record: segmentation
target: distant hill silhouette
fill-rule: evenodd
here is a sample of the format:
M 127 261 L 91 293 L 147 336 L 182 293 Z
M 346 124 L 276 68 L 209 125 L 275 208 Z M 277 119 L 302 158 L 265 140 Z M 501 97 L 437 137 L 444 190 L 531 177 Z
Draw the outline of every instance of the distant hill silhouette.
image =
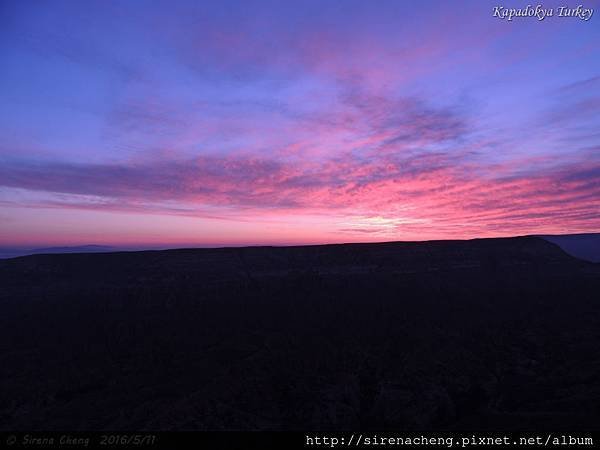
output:
M 588 233 L 586 234 L 558 235 L 548 235 L 540 236 L 545 239 L 560 246 L 565 251 L 573 256 L 593 262 L 600 262 L 600 233 Z
M 6 247 L 0 247 L 0 258 L 10 258 L 35 254 L 75 253 L 91 253 L 117 251 L 118 249 L 114 247 L 102 245 L 83 245 L 81 246 L 70 246 L 50 247 L 36 248 L 32 249 L 28 248 Z
M 0 429 L 81 430 L 231 429 L 390 430 L 526 430 L 600 429 L 600 265 L 576 259 L 546 240 L 534 237 L 500 239 L 282 247 L 260 247 L 129 252 L 34 255 L 0 261 Z
M 31 250 L 31 254 L 56 253 L 81 253 L 100 252 L 104 252 L 115 251 L 115 248 L 113 247 L 102 245 L 84 245 L 80 246 L 74 246 L 52 247 L 39 248 Z

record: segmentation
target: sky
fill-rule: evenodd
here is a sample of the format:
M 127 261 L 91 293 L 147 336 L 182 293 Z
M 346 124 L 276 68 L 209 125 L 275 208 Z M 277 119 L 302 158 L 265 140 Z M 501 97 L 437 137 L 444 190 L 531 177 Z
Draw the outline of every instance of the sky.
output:
M 445 239 L 600 231 L 600 1 L 543 3 L 544 8 L 582 5 L 596 10 L 588 22 L 575 17 L 519 17 L 509 21 L 493 16 L 494 1 L 449 2 L 385 0 L 253 1 L 63 1 L 3 0 L 0 9 L 0 246 L 80 245 L 84 244 L 194 246 L 288 244 Z M 526 7 L 527 2 L 504 2 L 504 7 Z

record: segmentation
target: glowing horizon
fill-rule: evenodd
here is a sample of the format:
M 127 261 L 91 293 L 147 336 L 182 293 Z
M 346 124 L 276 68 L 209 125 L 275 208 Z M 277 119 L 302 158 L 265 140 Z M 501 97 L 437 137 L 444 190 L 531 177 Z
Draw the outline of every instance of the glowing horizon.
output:
M 417 5 L 401 2 L 331 1 L 323 2 L 147 2 L 98 2 L 4 3 L 0 8 L 4 21 L 0 46 L 4 69 L 0 74 L 0 246 L 104 245 L 280 245 L 403 240 L 459 239 L 521 235 L 600 232 L 600 11 L 587 22 L 573 18 L 515 18 L 511 23 L 494 17 L 492 2 L 427 2 Z

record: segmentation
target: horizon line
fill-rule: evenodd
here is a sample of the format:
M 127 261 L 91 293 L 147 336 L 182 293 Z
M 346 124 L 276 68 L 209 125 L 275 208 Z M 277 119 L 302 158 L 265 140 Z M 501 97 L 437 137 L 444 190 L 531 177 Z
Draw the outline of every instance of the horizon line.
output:
M 242 248 L 265 247 L 298 247 L 319 246 L 365 244 L 406 243 L 449 242 L 499 239 L 509 239 L 529 237 L 570 237 L 590 235 L 600 235 L 600 230 L 590 232 L 523 234 L 460 238 L 446 238 L 415 240 L 411 239 L 364 241 L 286 243 L 239 243 L 197 244 L 193 243 L 171 244 L 165 243 L 111 244 L 107 243 L 99 244 L 94 243 L 84 244 L 38 244 L 13 246 L 0 244 L 0 250 L 28 251 L 39 252 L 47 250 L 95 248 L 100 249 L 106 249 L 106 252 L 135 251 L 150 251 L 196 249 Z M 87 253 L 83 251 L 79 253 Z

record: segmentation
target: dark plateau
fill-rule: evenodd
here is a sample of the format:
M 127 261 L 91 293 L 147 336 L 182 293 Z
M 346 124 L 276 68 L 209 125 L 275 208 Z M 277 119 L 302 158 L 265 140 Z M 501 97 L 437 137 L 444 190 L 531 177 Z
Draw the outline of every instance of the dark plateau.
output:
M 562 430 L 600 430 L 600 264 L 577 259 L 541 237 L 516 238 L 412 243 L 353 244 L 293 247 L 260 247 L 100 253 L 43 254 L 0 260 L 0 430 Z

